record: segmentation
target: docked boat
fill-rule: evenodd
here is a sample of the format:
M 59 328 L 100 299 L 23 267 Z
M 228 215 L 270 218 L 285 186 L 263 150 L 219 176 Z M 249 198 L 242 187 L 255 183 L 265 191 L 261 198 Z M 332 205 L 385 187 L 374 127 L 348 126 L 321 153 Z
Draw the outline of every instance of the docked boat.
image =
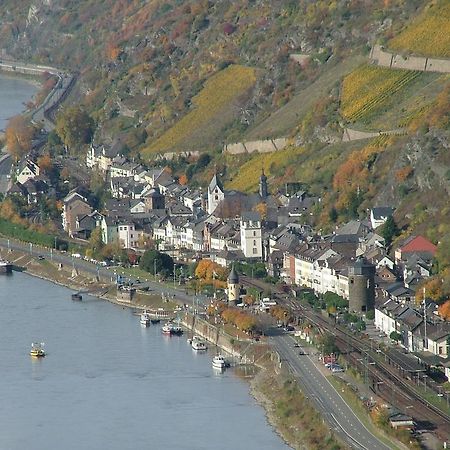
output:
M 145 311 L 141 313 L 140 318 L 140 324 L 144 326 L 149 326 L 150 324 L 150 318 L 149 314 Z
M 45 357 L 45 352 L 43 348 L 44 344 L 45 343 L 32 343 L 31 345 L 30 356 L 39 358 L 41 357 Z
M 207 347 L 204 341 L 198 336 L 195 336 L 192 338 L 191 345 L 194 350 L 200 351 L 204 351 L 207 350 Z
M 156 324 L 160 323 L 160 319 L 150 319 L 151 324 Z
M 72 300 L 77 301 L 82 301 L 82 297 L 81 293 L 77 292 L 79 293 L 73 293 L 71 296 Z
M 173 326 L 172 329 L 172 334 L 175 335 L 179 336 L 183 334 L 183 329 L 179 326 Z
M 223 356 L 221 355 L 217 355 L 213 358 L 212 362 L 212 366 L 217 369 L 223 369 L 227 367 L 227 362 Z
M 0 274 L 11 274 L 12 272 L 13 266 L 11 262 L 1 259 L 0 260 Z
M 173 324 L 169 322 L 165 324 L 164 324 L 161 330 L 163 334 L 171 335 L 173 330 Z

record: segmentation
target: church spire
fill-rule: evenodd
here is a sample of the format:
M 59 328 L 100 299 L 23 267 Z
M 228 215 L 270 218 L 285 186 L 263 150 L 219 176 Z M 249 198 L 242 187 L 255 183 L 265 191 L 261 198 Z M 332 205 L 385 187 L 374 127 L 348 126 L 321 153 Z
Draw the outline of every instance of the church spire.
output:
M 264 168 L 262 166 L 261 174 L 259 182 L 259 193 L 262 199 L 264 200 L 268 197 L 268 193 L 267 178 L 264 172 Z

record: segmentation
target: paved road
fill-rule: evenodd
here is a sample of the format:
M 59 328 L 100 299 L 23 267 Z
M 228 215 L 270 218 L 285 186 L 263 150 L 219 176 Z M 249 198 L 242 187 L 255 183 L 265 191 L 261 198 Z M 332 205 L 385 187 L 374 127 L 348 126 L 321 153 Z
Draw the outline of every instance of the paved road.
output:
M 0 152 L 0 193 L 6 193 L 10 181 L 8 177 L 10 175 L 12 164 L 12 160 L 9 154 L 4 154 Z
M 281 359 L 289 365 L 302 387 L 303 392 L 312 400 L 319 411 L 338 435 L 353 448 L 371 450 L 386 450 L 390 449 L 367 429 L 323 374 L 315 365 L 310 355 L 299 355 L 299 350 L 307 353 L 309 349 L 293 348 L 294 340 L 290 335 L 283 334 L 271 337 L 271 342 L 280 355 Z

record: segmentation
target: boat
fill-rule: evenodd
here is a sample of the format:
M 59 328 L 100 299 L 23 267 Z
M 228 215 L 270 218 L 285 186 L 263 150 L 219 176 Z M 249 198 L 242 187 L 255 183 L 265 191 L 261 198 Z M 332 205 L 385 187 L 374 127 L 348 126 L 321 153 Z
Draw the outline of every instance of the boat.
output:
M 179 326 L 173 326 L 172 334 L 177 335 L 179 336 L 183 334 L 183 329 Z
M 164 325 L 163 326 L 161 330 L 162 330 L 163 334 L 171 335 L 173 330 L 173 324 L 169 322 Z
M 204 351 L 207 350 L 207 347 L 204 341 L 198 336 L 195 336 L 192 338 L 191 345 L 194 350 L 200 351 Z
M 0 260 L 0 274 L 10 274 L 12 273 L 13 265 L 11 262 L 1 259 Z
M 71 296 L 72 300 L 77 301 L 82 301 L 82 297 L 81 293 L 73 293 Z
M 44 344 L 45 343 L 36 343 L 36 342 L 31 344 L 30 356 L 39 358 L 41 357 L 45 357 L 45 352 L 43 348 Z
M 219 369 L 223 369 L 227 367 L 227 363 L 225 359 L 222 355 L 215 355 L 212 361 L 212 366 L 215 368 Z
M 143 311 L 140 316 L 140 324 L 144 326 L 149 326 L 150 324 L 150 318 L 149 314 L 145 311 Z
M 150 319 L 151 324 L 156 324 L 160 323 L 160 319 Z

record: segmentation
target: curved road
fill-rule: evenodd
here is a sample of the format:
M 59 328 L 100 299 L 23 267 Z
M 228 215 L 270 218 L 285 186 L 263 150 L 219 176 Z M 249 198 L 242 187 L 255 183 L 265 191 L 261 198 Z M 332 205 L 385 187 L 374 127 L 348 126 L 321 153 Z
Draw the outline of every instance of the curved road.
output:
M 283 361 L 289 365 L 302 388 L 304 393 L 311 398 L 317 408 L 324 418 L 341 438 L 353 448 L 367 450 L 389 450 L 390 448 L 369 431 L 323 374 L 316 366 L 308 354 L 299 355 L 299 350 L 306 354 L 309 349 L 293 348 L 294 341 L 291 336 L 284 334 L 271 337 L 271 342 Z

